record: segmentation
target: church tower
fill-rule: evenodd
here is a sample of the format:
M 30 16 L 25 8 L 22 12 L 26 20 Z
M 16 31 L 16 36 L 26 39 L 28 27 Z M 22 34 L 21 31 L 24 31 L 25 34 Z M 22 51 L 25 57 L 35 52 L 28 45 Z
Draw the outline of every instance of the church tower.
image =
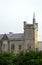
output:
M 33 15 L 33 24 L 27 24 L 25 20 L 24 23 L 24 48 L 27 49 L 32 50 L 36 50 L 37 49 L 38 37 L 38 23 L 36 23 L 35 16 L 35 12 Z
M 37 46 L 38 42 L 38 23 L 36 23 L 35 14 L 34 12 L 33 17 L 33 23 L 34 35 L 34 42 L 35 50 L 38 50 Z

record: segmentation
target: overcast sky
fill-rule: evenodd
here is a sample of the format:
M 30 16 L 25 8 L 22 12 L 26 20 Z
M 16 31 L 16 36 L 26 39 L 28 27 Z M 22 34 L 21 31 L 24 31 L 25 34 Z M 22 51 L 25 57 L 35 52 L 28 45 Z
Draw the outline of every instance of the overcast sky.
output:
M 33 15 L 34 11 L 35 13 L 36 22 L 37 22 L 39 26 L 38 30 L 39 28 L 39 33 L 41 40 L 42 38 L 42 0 L 0 0 L 0 33 L 7 33 L 11 32 L 16 33 L 22 33 L 23 31 L 23 21 L 25 21 L 26 19 L 27 23 L 32 23 Z

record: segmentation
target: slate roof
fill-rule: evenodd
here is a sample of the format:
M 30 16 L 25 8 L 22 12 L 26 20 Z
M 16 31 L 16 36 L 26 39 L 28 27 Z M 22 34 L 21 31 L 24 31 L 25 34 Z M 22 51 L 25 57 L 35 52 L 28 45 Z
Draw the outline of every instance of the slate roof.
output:
M 9 40 L 23 40 L 24 38 L 24 34 L 22 33 L 15 34 L 11 33 L 13 34 L 6 34 Z M 0 34 L 0 41 L 4 35 L 5 34 Z

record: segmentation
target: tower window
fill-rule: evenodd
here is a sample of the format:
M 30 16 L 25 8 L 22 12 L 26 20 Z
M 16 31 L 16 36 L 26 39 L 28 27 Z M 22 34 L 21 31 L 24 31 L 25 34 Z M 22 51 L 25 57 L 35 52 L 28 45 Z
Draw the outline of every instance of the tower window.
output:
M 36 51 L 38 51 L 38 48 L 36 48 Z
M 31 49 L 31 44 L 29 44 L 31 43 L 27 44 L 27 49 Z

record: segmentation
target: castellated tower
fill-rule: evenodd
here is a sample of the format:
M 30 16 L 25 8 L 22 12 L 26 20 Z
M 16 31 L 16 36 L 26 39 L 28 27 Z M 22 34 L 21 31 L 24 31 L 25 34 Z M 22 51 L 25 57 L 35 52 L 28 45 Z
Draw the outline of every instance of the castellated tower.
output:
M 33 16 L 33 24 L 27 24 L 25 20 L 24 23 L 24 38 L 25 42 L 24 40 L 24 47 L 26 51 L 26 49 L 33 50 L 37 50 L 38 38 L 38 23 L 36 23 L 35 18 L 35 13 Z

